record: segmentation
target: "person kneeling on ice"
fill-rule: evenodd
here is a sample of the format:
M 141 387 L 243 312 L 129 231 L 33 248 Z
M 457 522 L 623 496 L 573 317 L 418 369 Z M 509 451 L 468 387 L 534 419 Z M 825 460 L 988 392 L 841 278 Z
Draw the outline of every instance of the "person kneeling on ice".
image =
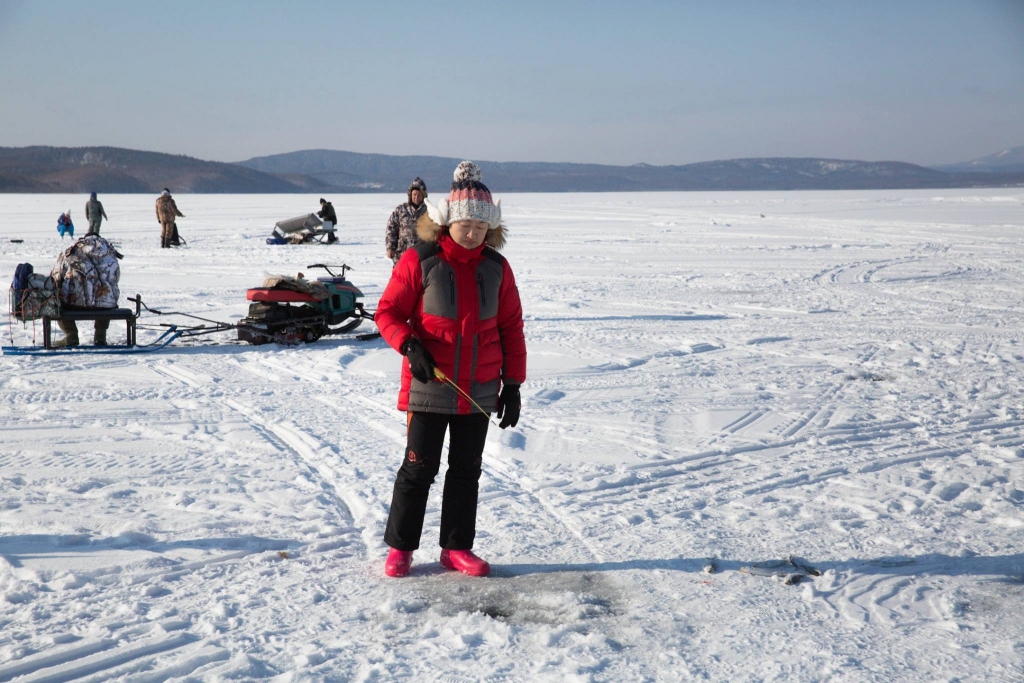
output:
M 97 234 L 88 234 L 63 251 L 50 273 L 56 284 L 62 310 L 83 310 L 117 308 L 120 270 L 118 260 L 122 257 L 111 244 Z M 65 338 L 54 343 L 54 347 L 73 347 L 79 345 L 79 334 L 75 321 L 58 320 L 58 326 L 66 334 Z M 93 345 L 105 346 L 109 320 L 95 320 Z
M 377 308 L 375 321 L 386 342 L 405 356 L 398 408 L 408 412 L 407 446 L 396 479 L 384 540 L 390 548 L 385 564 L 386 576 L 408 575 L 414 550 L 418 549 L 430 487 L 439 471 L 445 432 L 450 434 L 448 466 L 444 482 L 440 528 L 441 565 L 474 576 L 487 576 L 491 567 L 473 553 L 482 455 L 491 412 L 496 411 L 502 429 L 517 425 L 521 408 L 520 387 L 526 376 L 526 352 L 521 304 L 513 273 L 506 259 L 496 251 L 506 242 L 499 203 L 495 204 L 476 164 L 464 160 L 456 169 L 449 196 L 419 218 L 417 229 L 422 243 L 407 250 L 397 264 Z
M 60 215 L 57 224 L 57 230 L 62 239 L 66 236 L 73 238 L 74 232 L 74 226 L 71 217 L 71 213 L 70 209 L 65 213 Z

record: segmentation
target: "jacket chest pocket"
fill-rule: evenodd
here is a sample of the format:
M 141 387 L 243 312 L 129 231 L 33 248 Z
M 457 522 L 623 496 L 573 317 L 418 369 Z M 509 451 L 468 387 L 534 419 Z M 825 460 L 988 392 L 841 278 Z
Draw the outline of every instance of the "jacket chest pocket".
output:
M 501 282 L 501 271 L 493 268 L 479 268 L 476 274 L 477 287 L 479 299 L 479 320 L 486 320 L 496 317 L 498 311 L 499 293 Z
M 498 287 L 488 287 L 487 279 L 479 271 L 476 275 L 476 288 L 480 298 L 480 318 L 482 322 L 498 315 Z
M 424 274 L 423 310 L 424 314 L 455 320 L 458 318 L 458 297 L 454 271 L 447 264 L 440 262 Z

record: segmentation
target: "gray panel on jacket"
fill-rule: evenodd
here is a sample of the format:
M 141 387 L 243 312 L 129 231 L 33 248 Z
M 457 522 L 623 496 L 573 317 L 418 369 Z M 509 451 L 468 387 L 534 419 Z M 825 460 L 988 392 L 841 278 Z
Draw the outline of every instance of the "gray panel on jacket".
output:
M 453 320 L 457 319 L 457 296 L 454 279 L 454 273 L 450 266 L 438 257 L 434 257 L 426 260 L 421 266 L 423 277 L 423 313 Z
M 501 263 L 489 258 L 485 258 L 481 261 L 476 271 L 478 294 L 480 298 L 479 319 L 485 320 L 496 317 L 498 311 L 499 294 L 503 275 L 503 268 Z

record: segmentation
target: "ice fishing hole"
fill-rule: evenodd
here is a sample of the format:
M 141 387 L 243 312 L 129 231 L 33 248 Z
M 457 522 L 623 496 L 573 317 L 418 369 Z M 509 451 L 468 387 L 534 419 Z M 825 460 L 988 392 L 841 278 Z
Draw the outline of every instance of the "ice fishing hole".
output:
M 859 372 L 849 374 L 844 378 L 848 381 L 864 380 L 874 382 L 881 382 L 892 381 L 893 378 L 890 376 L 861 371 Z

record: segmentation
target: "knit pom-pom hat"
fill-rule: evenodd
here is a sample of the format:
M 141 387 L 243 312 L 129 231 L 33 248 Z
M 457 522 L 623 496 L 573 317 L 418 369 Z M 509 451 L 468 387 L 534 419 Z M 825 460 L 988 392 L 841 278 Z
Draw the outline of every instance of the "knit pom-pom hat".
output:
M 487 186 L 482 183 L 482 175 L 478 166 L 470 161 L 462 161 L 455 170 L 448 198 L 439 202 L 436 208 L 428 204 L 428 211 L 432 220 L 439 225 L 446 226 L 454 222 L 466 220 L 480 220 L 486 222 L 492 229 L 499 227 L 501 220 L 500 200 L 495 203 Z

